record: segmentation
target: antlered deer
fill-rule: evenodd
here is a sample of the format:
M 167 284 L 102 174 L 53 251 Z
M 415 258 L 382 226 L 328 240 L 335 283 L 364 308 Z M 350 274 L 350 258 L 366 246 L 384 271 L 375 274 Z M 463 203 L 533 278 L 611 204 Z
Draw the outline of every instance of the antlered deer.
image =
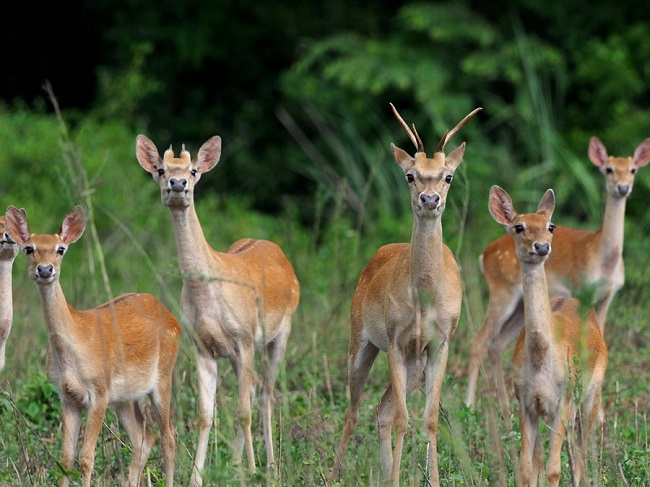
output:
M 12 270 L 14 261 L 19 249 L 17 243 L 12 240 L 5 231 L 5 215 L 0 216 L 0 373 L 3 369 L 5 364 L 5 355 L 6 343 L 11 330 L 13 318 L 12 281 Z
M 245 446 L 250 471 L 255 469 L 251 427 L 251 405 L 255 391 L 254 352 L 264 348 L 268 359 L 263 375 L 260 408 L 264 431 L 267 467 L 271 472 L 275 467 L 271 419 L 274 386 L 290 332 L 292 318 L 299 304 L 300 288 L 293 267 L 279 247 L 270 241 L 246 238 L 233 243 L 226 252 L 219 252 L 211 248 L 206 240 L 194 206 L 194 187 L 202 175 L 216 166 L 221 155 L 221 138 L 215 136 L 206 141 L 199 150 L 196 160 L 192 161 L 189 152 L 183 147 L 177 159 L 171 147 L 161 157 L 154 143 L 144 135 L 137 136 L 136 156 L 142 167 L 151 174 L 160 187 L 162 201 L 170 210 L 183 282 L 180 307 L 194 329 L 200 402 L 200 432 L 190 485 L 202 485 L 201 473 L 205 461 L 217 385 L 217 359 L 221 357 L 229 359 L 237 376 L 239 385 L 238 404 L 239 429 L 234 456 L 235 463 L 240 463 Z
M 631 193 L 637 170 L 650 163 L 650 138 L 643 141 L 636 149 L 632 157 L 609 157 L 606 148 L 598 138 L 592 136 L 589 147 L 589 159 L 599 168 L 605 179 L 606 202 L 602 227 L 594 231 L 558 226 L 554 234 L 554 251 L 545 264 L 550 296 L 571 296 L 575 288 L 595 288 L 594 301 L 598 321 L 603 335 L 609 306 L 616 293 L 624 284 L 623 244 L 626 200 Z M 509 407 L 501 356 L 508 344 L 517 336 L 523 325 L 523 295 L 522 280 L 513 240 L 508 234 L 487 245 L 481 257 L 481 268 L 488 284 L 489 300 L 485 322 L 472 340 L 470 365 L 468 371 L 468 388 L 465 403 L 473 407 L 479 370 L 486 354 L 490 357 L 489 374 L 495 381 L 500 406 L 505 412 Z
M 460 273 L 453 254 L 443 242 L 441 216 L 445 208 L 448 191 L 456 169 L 463 160 L 465 142 L 446 156 L 443 150 L 447 142 L 480 108 L 470 113 L 450 132 L 445 133 L 432 157 L 428 158 L 415 127 L 411 131 L 393 105 L 393 111 L 416 147 L 414 157 L 392 144 L 394 158 L 403 171 L 411 194 L 411 203 L 414 219 L 411 242 L 385 245 L 379 249 L 364 268 L 352 299 L 348 365 L 348 384 L 350 401 L 332 475 L 337 477 L 351 435 L 357 422 L 361 396 L 373 363 L 380 349 L 387 352 L 391 383 L 377 407 L 377 421 L 380 445 L 380 459 L 384 477 L 398 485 L 402 448 L 408 420 L 406 397 L 417 384 L 423 368 L 426 376 L 426 404 L 424 414 L 424 424 L 430 443 L 428 459 L 430 483 L 439 486 L 436 439 L 441 388 L 447 361 L 449 343 L 456 329 L 461 310 L 462 288 Z M 393 426 L 395 430 L 395 444 L 391 449 L 391 437 Z
M 503 225 L 514 243 L 523 290 L 524 326 L 518 338 L 513 357 L 515 392 L 518 400 L 522 443 L 518 480 L 519 485 L 537 485 L 537 478 L 543 466 L 543 454 L 539 426 L 540 418 L 548 423 L 550 432 L 549 455 L 546 474 L 550 486 L 558 486 L 561 470 L 560 452 L 566 430 L 573 427 L 576 415 L 575 399 L 580 399 L 581 414 L 579 418 L 582 424 L 577 430 L 576 460 L 574 464 L 574 485 L 579 485 L 582 471 L 585 470 L 589 433 L 599 416 L 602 388 L 607 362 L 607 347 L 593 309 L 583 316 L 579 312 L 579 301 L 573 298 L 558 297 L 550 301 L 544 264 L 555 249 L 551 247 L 556 227 L 550 222 L 556 201 L 554 194 L 550 188 L 541 199 L 536 213 L 518 214 L 509 195 L 501 187 L 493 186 L 490 193 L 489 210 L 495 221 Z M 575 397 L 578 390 L 582 391 L 579 397 Z M 503 264 L 512 267 L 512 263 L 507 262 Z
M 180 331 L 179 323 L 169 310 L 152 295 L 131 293 L 122 295 L 96 308 L 78 311 L 68 304 L 59 281 L 62 260 L 70 245 L 80 238 L 86 227 L 80 205 L 69 211 L 56 235 L 32 234 L 25 215 L 11 205 L 7 210 L 5 222 L 7 232 L 20 246 L 27 258 L 29 276 L 38 284 L 49 339 L 47 369 L 48 376 L 58 389 L 62 401 L 63 427 L 62 465 L 68 472 L 73 466 L 83 410 L 87 410 L 85 438 L 78 457 L 84 487 L 90 486 L 97 442 L 107 407 L 113 406 L 132 443 L 132 460 L 126 485 L 137 487 L 155 439 L 148 429 L 138 401 L 148 396 L 161 431 L 167 486 L 173 485 L 175 454 L 174 430 L 170 422 L 170 400 L 172 388 L 172 375 L 178 351 Z M 68 486 L 69 478 L 64 475 L 59 485 Z

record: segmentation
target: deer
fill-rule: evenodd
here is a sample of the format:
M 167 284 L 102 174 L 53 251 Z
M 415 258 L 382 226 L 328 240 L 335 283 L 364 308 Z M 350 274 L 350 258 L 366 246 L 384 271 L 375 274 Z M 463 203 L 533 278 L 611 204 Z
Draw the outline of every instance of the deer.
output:
M 340 474 L 341 464 L 358 419 L 358 411 L 371 368 L 380 350 L 387 352 L 390 382 L 376 409 L 380 460 L 383 477 L 398 486 L 402 449 L 408 424 L 406 398 L 417 385 L 420 374 L 424 371 L 426 386 L 426 403 L 424 411 L 424 428 L 429 439 L 428 460 L 428 473 L 430 485 L 439 486 L 436 438 L 441 388 L 447 362 L 449 344 L 456 330 L 461 311 L 462 285 L 459 269 L 452 251 L 443 243 L 441 216 L 446 206 L 447 195 L 456 169 L 462 161 L 465 149 L 464 142 L 446 156 L 443 148 L 452 136 L 482 108 L 477 108 L 443 136 L 432 158 L 427 157 L 422 141 L 414 125 L 412 131 L 391 103 L 394 114 L 417 149 L 414 156 L 391 143 L 394 159 L 402 170 L 410 191 L 413 216 L 411 243 L 394 243 L 381 246 L 362 271 L 351 303 L 348 374 L 349 405 L 345 415 L 344 426 L 331 475 L 336 479 Z M 390 447 L 393 427 L 395 432 L 394 446 Z
M 12 278 L 13 263 L 19 251 L 17 243 L 11 239 L 5 230 L 5 217 L 3 214 L 0 218 L 0 374 L 5 367 L 6 343 L 11 330 L 13 319 Z M 20 211 L 24 212 L 26 210 L 22 209 Z
M 160 188 L 162 203 L 170 210 L 183 284 L 180 301 L 182 312 L 192 326 L 199 388 L 200 428 L 190 485 L 200 487 L 214 411 L 214 404 L 217 387 L 217 359 L 228 357 L 238 381 L 237 413 L 239 425 L 233 457 L 234 464 L 240 464 L 245 446 L 249 471 L 254 472 L 256 467 L 251 432 L 252 407 L 257 379 L 254 368 L 255 351 L 264 351 L 266 355 L 259 409 L 262 421 L 268 473 L 274 474 L 275 468 L 272 426 L 272 414 L 274 387 L 285 353 L 293 316 L 299 304 L 300 286 L 292 265 L 278 245 L 268 240 L 244 238 L 235 242 L 223 253 L 213 249 L 206 240 L 195 208 L 194 189 L 202 175 L 215 167 L 221 157 L 221 137 L 213 136 L 200 147 L 196 159 L 192 160 L 184 144 L 178 158 L 171 147 L 161 157 L 154 143 L 142 133 L 136 139 L 136 157 L 143 169 L 151 174 Z
M 87 410 L 84 440 L 79 453 L 79 464 L 83 487 L 89 487 L 94 466 L 96 445 L 108 405 L 113 407 L 132 443 L 132 458 L 126 485 L 135 487 L 140 484 L 144 467 L 156 439 L 146 426 L 146 418 L 139 401 L 149 398 L 153 415 L 160 428 L 167 486 L 173 486 L 175 455 L 175 432 L 170 420 L 170 401 L 172 390 L 172 376 L 179 348 L 180 325 L 168 308 L 155 297 L 147 293 L 126 293 L 93 309 L 76 310 L 67 302 L 59 280 L 62 261 L 70 245 L 81 237 L 85 229 L 85 222 L 81 206 L 76 206 L 65 216 L 57 234 L 32 234 L 25 214 L 9 205 L 5 217 L 6 231 L 26 256 L 29 277 L 35 281 L 40 292 L 45 324 L 48 332 L 47 375 L 59 391 L 62 407 L 62 443 L 61 464 L 65 472 L 60 482 L 61 487 L 69 485 L 68 473 L 72 471 L 82 418 L 82 411 Z
M 552 189 L 547 190 L 540 201 L 536 213 L 518 214 L 508 193 L 498 186 L 492 186 L 489 198 L 489 211 L 496 222 L 504 226 L 514 243 L 523 290 L 524 323 L 516 343 L 512 360 L 515 392 L 519 405 L 519 417 L 522 441 L 518 474 L 518 484 L 535 486 L 542 467 L 543 456 L 541 436 L 539 430 L 540 420 L 546 421 L 550 430 L 549 453 L 546 474 L 549 486 L 559 485 L 561 470 L 560 454 L 564 435 L 576 425 L 576 399 L 582 412 L 578 417 L 576 459 L 573 474 L 574 485 L 580 485 L 581 473 L 585 466 L 588 435 L 596 421 L 601 419 L 601 395 L 608 357 L 608 351 L 595 310 L 591 308 L 585 313 L 581 312 L 582 305 L 577 298 L 563 297 L 550 298 L 545 264 L 555 250 L 552 244 L 557 228 L 551 221 L 555 205 L 555 195 Z M 509 260 L 504 265 L 515 267 Z
M 639 144 L 631 157 L 613 157 L 608 155 L 606 147 L 597 137 L 591 137 L 588 154 L 592 163 L 598 167 L 605 179 L 606 202 L 601 228 L 596 230 L 579 229 L 557 225 L 554 235 L 554 254 L 547 259 L 545 266 L 550 295 L 567 297 L 581 291 L 592 291 L 596 314 L 601 331 L 604 336 L 606 319 L 609 307 L 615 295 L 623 287 L 625 278 L 623 256 L 624 226 L 626 202 L 632 191 L 634 180 L 638 170 L 650 163 L 650 137 Z M 487 354 L 490 363 L 488 376 L 494 379 L 500 409 L 504 412 L 509 412 L 508 397 L 502 363 L 502 353 L 517 336 L 523 325 L 523 288 L 513 239 L 507 234 L 487 245 L 479 259 L 481 270 L 488 284 L 489 299 L 485 321 L 472 340 L 468 373 L 468 384 L 465 402 L 468 407 L 474 407 L 479 368 Z

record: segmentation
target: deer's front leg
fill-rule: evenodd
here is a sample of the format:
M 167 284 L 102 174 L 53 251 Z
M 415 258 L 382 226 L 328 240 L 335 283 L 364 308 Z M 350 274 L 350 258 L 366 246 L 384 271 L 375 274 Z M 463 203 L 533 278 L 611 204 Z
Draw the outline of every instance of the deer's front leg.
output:
M 382 464 L 385 477 L 391 479 L 394 485 L 399 485 L 399 477 L 401 457 L 404 440 L 408 425 L 408 414 L 406 402 L 407 367 L 404 352 L 396 343 L 390 342 L 387 349 L 392 395 L 393 424 L 395 431 L 395 440 L 392 452 L 392 464 L 388 462 L 389 455 L 383 456 L 390 448 L 390 427 L 386 428 L 387 425 L 379 423 L 380 431 L 380 453 L 382 457 Z
M 200 350 L 201 344 L 197 344 L 196 355 L 199 396 L 200 418 L 200 427 L 199 436 L 192 474 L 190 481 L 190 486 L 197 487 L 202 485 L 202 481 L 201 472 L 203 469 L 207 453 L 210 429 L 212 426 L 214 411 L 214 404 L 217 386 L 217 361 L 205 351 Z
M 537 481 L 537 468 L 533 468 L 535 463 L 533 456 L 537 457 L 537 444 L 539 441 L 539 419 L 536 415 L 528 414 L 524 402 L 520 400 L 519 414 L 522 445 L 520 455 L 518 477 L 518 486 L 536 485 Z
M 62 451 L 61 462 L 66 471 L 72 471 L 79 434 L 82 414 L 80 409 L 76 404 L 71 402 L 65 398 L 62 398 L 62 410 L 63 416 L 62 420 L 63 424 L 62 430 Z M 60 487 L 67 487 L 69 483 L 69 478 L 65 474 L 60 481 Z
M 449 343 L 446 339 L 436 348 L 430 345 L 427 349 L 427 361 L 425 370 L 426 384 L 426 402 L 424 416 L 424 424 L 429 440 L 428 458 L 429 470 L 429 481 L 434 487 L 439 485 L 438 463 L 437 452 L 437 435 L 439 412 L 439 408 L 442 384 L 448 358 L 448 347 Z
M 569 398 L 567 396 L 563 401 L 559 410 L 549 426 L 550 433 L 549 450 L 549 457 L 546 470 L 549 486 L 554 487 L 559 485 L 561 469 L 561 449 L 564 437 L 566 433 L 566 427 L 569 422 L 573 423 L 573 415 Z M 575 466 L 578 480 L 580 476 L 580 466 L 578 461 Z
M 96 443 L 102 427 L 108 403 L 108 398 L 104 396 L 98 396 L 88 409 L 86 426 L 84 434 L 85 438 L 81 448 L 79 458 L 80 468 L 82 475 L 84 487 L 90 487 L 91 481 L 91 477 L 94 466 Z

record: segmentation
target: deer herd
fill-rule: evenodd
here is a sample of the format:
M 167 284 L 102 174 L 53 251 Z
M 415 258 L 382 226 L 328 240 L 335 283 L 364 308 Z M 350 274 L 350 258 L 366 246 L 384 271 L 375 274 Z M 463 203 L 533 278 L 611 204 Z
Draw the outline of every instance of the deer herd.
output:
M 637 170 L 650 162 L 650 138 L 639 144 L 632 157 L 611 157 L 596 137 L 591 138 L 588 156 L 605 177 L 606 201 L 602 228 L 592 231 L 553 225 L 555 193 L 547 189 L 534 213 L 518 213 L 508 192 L 496 185 L 489 190 L 488 212 L 507 234 L 486 246 L 479 263 L 487 283 L 489 299 L 485 321 L 472 340 L 466 405 L 474 407 L 478 376 L 487 354 L 489 361 L 485 376 L 493 383 L 501 410 L 507 415 L 510 396 L 500 357 L 509 343 L 517 338 L 512 360 L 512 381 L 519 406 L 521 441 L 517 485 L 535 485 L 544 472 L 540 419 L 549 425 L 549 452 L 545 475 L 551 487 L 560 484 L 562 443 L 569 430 L 578 432 L 570 449 L 573 485 L 586 480 L 590 429 L 603 420 L 602 391 L 608 353 L 604 335 L 608 308 L 624 282 L 623 249 L 625 207 Z M 63 257 L 85 230 L 84 214 L 80 205 L 68 212 L 55 235 L 31 233 L 26 211 L 9 206 L 0 224 L 0 372 L 5 364 L 5 347 L 12 323 L 12 265 L 20 249 L 26 255 L 28 274 L 38 285 L 48 337 L 47 374 L 59 391 L 62 408 L 62 487 L 70 483 L 84 409 L 86 422 L 78 463 L 84 487 L 91 484 L 96 445 L 108 406 L 112 407 L 131 440 L 132 457 L 126 485 L 141 485 L 144 468 L 156 438 L 146 425 L 150 416 L 159 427 L 167 485 L 173 485 L 176 443 L 170 408 L 173 374 L 182 334 L 178 319 L 152 294 L 127 293 L 89 310 L 75 310 L 67 301 L 59 281 Z M 404 174 L 410 193 L 413 218 L 411 242 L 382 245 L 362 271 L 351 304 L 347 383 L 349 402 L 338 447 L 334 452 L 334 464 L 326 483 L 339 481 L 370 370 L 381 349 L 386 352 L 390 382 L 376 409 L 381 471 L 386 483 L 399 484 L 402 449 L 408 426 L 407 396 L 417 387 L 424 372 L 425 404 L 422 423 L 428 438 L 426 482 L 438 487 L 437 435 L 440 400 L 450 343 L 460 320 L 463 290 L 461 273 L 451 250 L 443 242 L 441 218 L 455 171 L 464 159 L 465 142 L 446 155 L 443 149 L 454 134 L 481 109 L 474 110 L 443 137 L 430 158 L 414 125 L 410 128 L 391 103 L 394 114 L 416 148 L 414 155 L 391 144 L 394 157 Z M 276 474 L 272 412 L 275 385 L 300 297 L 300 286 L 291 263 L 275 242 L 245 238 L 234 243 L 223 253 L 207 243 L 194 204 L 194 189 L 202 175 L 218 165 L 222 141 L 217 135 L 204 142 L 194 160 L 183 145 L 178 158 L 171 147 L 161 156 L 151 139 L 139 134 L 136 140 L 136 159 L 160 187 L 162 203 L 169 208 L 182 280 L 180 305 L 195 347 L 200 417 L 198 438 L 189 485 L 201 486 L 218 386 L 217 359 L 228 357 L 238 380 L 237 411 L 238 429 L 232 462 L 240 464 L 245 450 L 248 470 L 256 471 L 252 429 L 252 407 L 256 392 L 255 353 L 264 356 L 259 404 L 268 475 Z M 584 304 L 574 297 L 583 289 L 592 289 L 593 301 Z

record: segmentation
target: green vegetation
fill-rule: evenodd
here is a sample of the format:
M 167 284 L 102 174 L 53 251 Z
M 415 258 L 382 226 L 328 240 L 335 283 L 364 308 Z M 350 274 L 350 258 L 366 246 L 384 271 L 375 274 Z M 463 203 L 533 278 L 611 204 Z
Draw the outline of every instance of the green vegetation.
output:
M 445 131 L 477 105 L 485 109 L 449 143 L 449 150 L 466 140 L 465 160 L 456 173 L 443 219 L 444 237 L 460 264 L 464 285 L 463 313 L 451 347 L 443 393 L 438 446 L 442 485 L 515 485 L 519 437 L 514 396 L 511 429 L 497 411 L 495 397 L 481 376 L 476 411 L 463 407 L 470 340 L 483 321 L 488 293 L 476 259 L 488 243 L 504 233 L 486 212 L 490 185 L 504 186 L 520 209 L 532 209 L 547 187 L 556 192 L 555 223 L 593 229 L 599 225 L 604 201 L 601 175 L 586 157 L 589 136 L 598 135 L 612 155 L 631 155 L 650 127 L 650 31 L 647 4 L 596 2 L 589 9 L 566 2 L 457 2 L 390 3 L 306 2 L 288 9 L 273 2 L 219 2 L 209 6 L 163 0 L 150 9 L 134 2 L 86 2 L 84 13 L 102 27 L 95 30 L 101 57 L 91 66 L 96 83 L 85 105 L 56 107 L 53 96 L 79 85 L 57 81 L 45 96 L 12 97 L 0 102 L 0 204 L 26 208 L 33 232 L 55 232 L 66 212 L 80 203 L 91 221 L 85 234 L 67 255 L 60 281 L 70 303 L 79 308 L 93 307 L 125 291 L 153 292 L 179 317 L 180 280 L 169 212 L 160 202 L 159 190 L 135 160 L 135 135 L 145 133 L 160 147 L 185 143 L 192 156 L 210 135 L 223 136 L 222 162 L 197 187 L 196 206 L 208 241 L 220 251 L 240 237 L 266 238 L 279 243 L 295 266 L 303 294 L 276 391 L 275 428 L 281 485 L 324 485 L 344 421 L 349 302 L 361 269 L 380 245 L 409 239 L 412 221 L 406 186 L 389 150 L 391 141 L 410 152 L 413 148 L 388 107 L 392 101 L 408 123 L 414 121 L 429 154 Z M 589 466 L 593 485 L 650 485 L 649 435 L 650 330 L 646 325 L 650 285 L 648 256 L 650 169 L 641 169 L 628 204 L 625 242 L 626 282 L 610 308 L 605 336 L 611 352 L 603 393 L 605 424 L 595 435 Z M 0 486 L 53 485 L 60 477 L 61 422 L 58 395 L 44 374 L 47 339 L 37 287 L 26 277 L 24 256 L 19 255 L 14 265 L 14 323 L 7 347 L 7 364 L 0 378 Z M 221 361 L 215 425 L 206 466 L 206 485 L 273 484 L 262 471 L 252 477 L 230 462 L 236 423 L 236 381 L 229 362 Z M 386 358 L 381 354 L 374 366 L 340 485 L 376 485 L 379 481 L 378 442 L 372 413 L 388 382 Z M 190 333 L 185 332 L 175 373 L 173 415 L 178 436 L 176 479 L 180 486 L 188 482 L 198 429 L 197 382 Z M 130 460 L 130 445 L 113 412 L 108 412 L 98 445 L 94 477 L 98 485 L 118 485 Z M 424 391 L 417 389 L 408 401 L 412 413 L 401 471 L 404 485 L 422 485 L 426 444 L 421 432 Z M 156 444 L 146 470 L 151 485 L 163 485 L 161 450 Z M 255 450 L 264 465 L 260 420 L 254 415 Z M 571 485 L 566 467 L 560 484 Z

